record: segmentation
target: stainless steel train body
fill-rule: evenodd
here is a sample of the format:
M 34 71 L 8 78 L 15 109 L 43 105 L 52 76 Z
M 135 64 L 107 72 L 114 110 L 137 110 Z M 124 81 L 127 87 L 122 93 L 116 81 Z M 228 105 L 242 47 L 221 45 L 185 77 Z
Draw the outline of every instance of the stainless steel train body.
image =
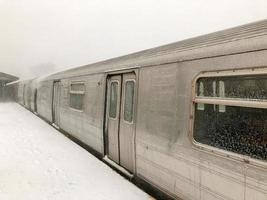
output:
M 195 38 L 78 68 L 55 74 L 39 80 L 20 82 L 18 93 L 19 102 L 28 108 L 35 111 L 41 116 L 78 139 L 132 174 L 143 179 L 168 194 L 177 198 L 195 200 L 267 200 L 267 164 L 266 160 L 267 138 L 266 90 L 267 70 L 267 20 Z M 245 132 L 241 133 L 237 128 L 246 125 L 255 126 L 260 139 L 251 143 Z M 257 92 L 258 88 L 256 84 L 261 84 L 261 91 Z M 212 130 L 217 130 L 217 134 L 213 134 Z M 223 134 L 222 129 L 229 131 Z M 236 138 L 241 138 L 237 144 Z M 254 115 L 258 113 L 259 119 Z M 255 91 L 252 95 L 249 91 Z

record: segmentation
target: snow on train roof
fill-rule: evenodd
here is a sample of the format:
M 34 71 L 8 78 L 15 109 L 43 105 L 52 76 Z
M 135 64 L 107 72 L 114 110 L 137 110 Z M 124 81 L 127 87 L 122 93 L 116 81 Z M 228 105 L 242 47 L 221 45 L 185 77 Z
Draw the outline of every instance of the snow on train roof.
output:
M 47 77 L 47 79 L 56 79 L 79 75 L 82 74 L 88 74 L 101 72 L 105 72 L 111 70 L 119 70 L 132 68 L 136 68 L 142 66 L 160 65 L 165 63 L 178 62 L 202 58 L 239 53 L 248 51 L 263 50 L 267 49 L 267 19 L 264 20 L 248 24 L 209 34 L 196 37 L 154 48 L 107 60 L 75 68 L 57 73 Z

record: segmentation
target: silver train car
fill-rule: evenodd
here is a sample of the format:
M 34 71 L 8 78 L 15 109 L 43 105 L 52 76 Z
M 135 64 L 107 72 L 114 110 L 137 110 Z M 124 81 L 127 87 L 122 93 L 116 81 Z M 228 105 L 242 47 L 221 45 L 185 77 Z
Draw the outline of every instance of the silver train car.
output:
M 173 198 L 188 200 L 267 200 L 267 20 L 261 21 L 222 31 L 143 51 L 97 63 L 76 68 L 33 80 L 18 83 L 18 102 L 27 108 L 35 112 L 44 119 L 91 148 L 107 161 L 126 173 L 143 180 Z

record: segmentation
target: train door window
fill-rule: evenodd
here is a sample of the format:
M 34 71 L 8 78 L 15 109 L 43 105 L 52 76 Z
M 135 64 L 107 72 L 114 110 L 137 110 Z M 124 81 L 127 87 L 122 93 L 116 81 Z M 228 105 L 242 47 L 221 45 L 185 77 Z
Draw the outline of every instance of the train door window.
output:
M 111 81 L 110 92 L 109 107 L 109 117 L 114 118 L 116 118 L 117 114 L 117 104 L 118 88 L 118 82 L 114 82 L 116 81 L 112 82 Z
M 224 150 L 262 160 L 267 160 L 267 79 L 267 75 L 246 75 L 240 76 L 205 77 L 197 79 L 196 86 L 197 90 L 194 100 L 195 108 L 195 112 L 193 132 L 193 138 L 197 144 L 203 144 Z M 205 109 L 198 109 L 203 107 L 204 104 Z M 204 92 L 200 90 L 204 88 Z
M 85 92 L 85 87 L 84 83 L 72 83 L 70 87 L 70 107 L 78 110 L 83 110 L 83 104 Z
M 135 82 L 132 80 L 127 80 L 125 86 L 125 94 L 124 111 L 124 120 L 128 122 L 132 122 L 133 118 L 133 110 L 134 94 L 134 88 Z

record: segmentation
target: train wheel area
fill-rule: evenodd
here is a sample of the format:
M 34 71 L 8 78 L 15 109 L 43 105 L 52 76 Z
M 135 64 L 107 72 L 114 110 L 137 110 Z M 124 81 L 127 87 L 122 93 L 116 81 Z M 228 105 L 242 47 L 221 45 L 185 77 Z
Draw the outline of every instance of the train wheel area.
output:
M 73 142 L 26 109 L 15 103 L 0 103 L 0 125 L 1 123 L 0 135 L 0 199 L 18 199 L 22 200 L 39 199 L 48 199 L 52 200 L 67 199 L 93 199 L 108 200 L 133 199 L 152 199 L 150 196 L 141 190 L 82 148 Z

